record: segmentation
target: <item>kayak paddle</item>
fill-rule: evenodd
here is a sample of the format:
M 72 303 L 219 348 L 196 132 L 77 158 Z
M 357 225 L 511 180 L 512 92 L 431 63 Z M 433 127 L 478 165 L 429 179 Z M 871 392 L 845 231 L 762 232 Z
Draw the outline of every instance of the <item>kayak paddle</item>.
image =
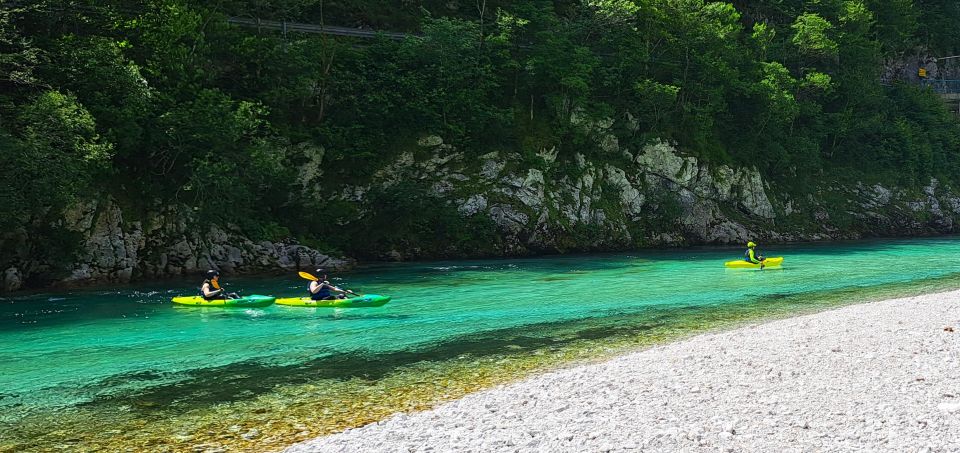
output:
M 222 289 L 217 280 L 211 280 L 211 285 L 217 290 L 221 293 L 217 296 L 223 296 L 224 299 L 232 299 L 224 292 L 226 291 Z
M 311 274 L 303 271 L 299 271 L 299 276 L 305 279 L 313 281 L 319 281 L 319 279 Z M 345 290 L 332 285 L 334 289 L 341 291 L 358 296 L 359 297 L 363 297 L 357 293 L 350 290 Z
M 315 281 L 319 281 L 319 279 L 311 274 L 303 271 L 299 271 L 299 276 L 305 279 Z

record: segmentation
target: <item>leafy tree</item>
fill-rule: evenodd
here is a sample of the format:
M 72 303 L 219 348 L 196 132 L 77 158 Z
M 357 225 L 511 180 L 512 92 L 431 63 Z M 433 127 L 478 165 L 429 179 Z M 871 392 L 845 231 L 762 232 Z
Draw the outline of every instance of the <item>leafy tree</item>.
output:
M 660 83 L 652 80 L 646 79 L 636 83 L 636 92 L 637 100 L 635 105 L 638 107 L 639 117 L 640 121 L 649 129 L 654 131 L 662 130 L 662 123 L 669 114 L 675 112 L 677 99 L 681 88 L 674 86 Z
M 561 162 L 579 153 L 603 163 L 620 157 L 601 153 L 595 138 L 571 121 L 575 113 L 588 121 L 610 117 L 624 147 L 640 147 L 652 138 L 675 139 L 683 150 L 708 162 L 757 167 L 769 180 L 802 192 L 811 173 L 825 180 L 865 175 L 915 187 L 936 176 L 952 184 L 960 184 L 960 125 L 934 94 L 907 83 L 879 84 L 884 62 L 927 49 L 932 55 L 960 54 L 960 3 L 950 0 L 768 0 L 723 2 L 702 0 L 487 1 L 474 8 L 443 0 L 404 1 L 232 0 L 199 3 L 183 0 L 39 0 L 0 10 L 0 226 L 12 231 L 40 218 L 55 219 L 70 202 L 104 192 L 139 205 L 178 203 L 196 207 L 202 217 L 243 223 L 250 235 L 321 237 L 329 247 L 375 255 L 379 249 L 429 244 L 430 253 L 447 253 L 440 240 L 481 254 L 483 247 L 468 240 L 471 230 L 493 242 L 494 231 L 477 219 L 464 219 L 418 184 L 398 186 L 396 192 L 370 193 L 369 204 L 357 205 L 328 196 L 368 182 L 385 163 L 410 150 L 421 136 L 435 133 L 464 153 L 467 161 L 493 150 L 531 155 L 540 148 L 557 146 Z M 225 22 L 230 15 L 408 31 L 410 38 L 364 40 L 234 27 Z M 309 156 L 318 186 L 305 193 L 297 182 L 306 149 L 317 150 Z M 397 225 L 390 234 L 364 230 L 358 219 L 371 225 Z M 343 231 L 362 231 L 375 236 L 366 244 Z
M 57 84 L 60 88 L 75 94 L 83 104 L 97 120 L 97 124 L 104 138 L 115 145 L 118 153 L 125 157 L 139 152 L 144 136 L 144 125 L 153 95 L 147 81 L 142 75 L 138 66 L 123 55 L 121 48 L 122 44 L 105 37 L 81 37 L 69 35 L 56 43 L 52 53 L 56 56 L 51 66 L 45 69 L 45 79 Z
M 56 218 L 59 211 L 78 199 L 92 184 L 95 177 L 106 174 L 112 146 L 103 142 L 96 132 L 96 127 L 93 116 L 73 98 L 55 91 L 46 91 L 24 106 L 14 125 L 21 132 L 17 138 L 7 132 L 0 132 L 0 142 L 4 156 L 0 165 L 0 181 L 5 182 L 0 189 L 0 200 L 3 200 L 0 217 L 6 228 L 23 225 L 38 215 L 47 214 Z
M 797 18 L 791 27 L 794 32 L 791 42 L 796 46 L 801 57 L 820 59 L 835 59 L 838 54 L 839 45 L 829 36 L 829 32 L 833 29 L 833 25 L 825 19 L 814 13 L 805 13 Z

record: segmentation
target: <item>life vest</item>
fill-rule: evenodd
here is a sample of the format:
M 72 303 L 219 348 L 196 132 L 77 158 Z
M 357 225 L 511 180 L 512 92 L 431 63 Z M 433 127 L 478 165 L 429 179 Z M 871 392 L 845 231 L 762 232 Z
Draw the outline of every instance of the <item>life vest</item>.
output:
M 312 292 L 308 285 L 308 293 L 312 300 L 321 300 L 325 298 L 330 297 L 332 294 L 328 286 L 323 283 L 319 283 L 320 289 L 315 293 Z
M 218 293 L 214 296 L 208 297 L 204 294 L 203 287 L 205 285 L 210 285 L 211 292 L 221 291 L 212 287 L 212 280 L 207 279 L 202 283 L 198 292 L 199 296 L 207 300 L 211 300 L 215 299 L 220 298 L 222 294 Z

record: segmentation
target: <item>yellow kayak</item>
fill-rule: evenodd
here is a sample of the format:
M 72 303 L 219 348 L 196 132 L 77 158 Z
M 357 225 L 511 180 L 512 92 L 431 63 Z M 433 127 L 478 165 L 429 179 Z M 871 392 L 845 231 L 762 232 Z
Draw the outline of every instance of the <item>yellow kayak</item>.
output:
M 314 301 L 307 297 L 293 298 L 281 298 L 276 300 L 276 304 L 280 305 L 306 307 L 335 307 L 339 308 L 362 307 L 379 307 L 384 305 L 391 300 L 391 296 L 371 295 L 367 295 L 344 299 L 324 300 Z
M 264 307 L 273 304 L 276 298 L 271 296 L 253 295 L 234 299 L 216 299 L 208 300 L 198 296 L 191 296 L 173 297 L 172 303 L 179 305 L 198 306 L 221 307 L 249 308 L 256 307 Z
M 762 264 L 756 264 L 748 262 L 744 260 L 737 260 L 735 261 L 729 261 L 725 263 L 725 267 L 737 269 L 760 269 Z M 784 257 L 774 257 L 772 258 L 767 258 L 763 263 L 763 268 L 780 267 L 784 261 Z

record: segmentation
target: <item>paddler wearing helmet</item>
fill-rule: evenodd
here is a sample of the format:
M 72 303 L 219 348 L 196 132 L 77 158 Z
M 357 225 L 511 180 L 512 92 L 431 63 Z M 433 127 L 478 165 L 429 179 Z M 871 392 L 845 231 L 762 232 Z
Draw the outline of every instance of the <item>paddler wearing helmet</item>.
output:
M 762 264 L 765 259 L 762 255 L 757 255 L 756 250 L 757 244 L 751 241 L 747 245 L 748 249 L 744 254 L 744 261 L 754 264 Z
M 237 298 L 240 297 L 235 293 L 227 294 L 219 283 L 220 272 L 216 270 L 208 270 L 205 275 L 205 279 L 202 284 L 198 294 L 206 300 L 211 300 Z
M 331 284 L 330 283 L 324 269 L 320 268 L 315 271 L 315 273 L 317 280 L 311 281 L 308 288 L 310 298 L 315 301 L 328 300 L 343 299 L 345 291 Z

